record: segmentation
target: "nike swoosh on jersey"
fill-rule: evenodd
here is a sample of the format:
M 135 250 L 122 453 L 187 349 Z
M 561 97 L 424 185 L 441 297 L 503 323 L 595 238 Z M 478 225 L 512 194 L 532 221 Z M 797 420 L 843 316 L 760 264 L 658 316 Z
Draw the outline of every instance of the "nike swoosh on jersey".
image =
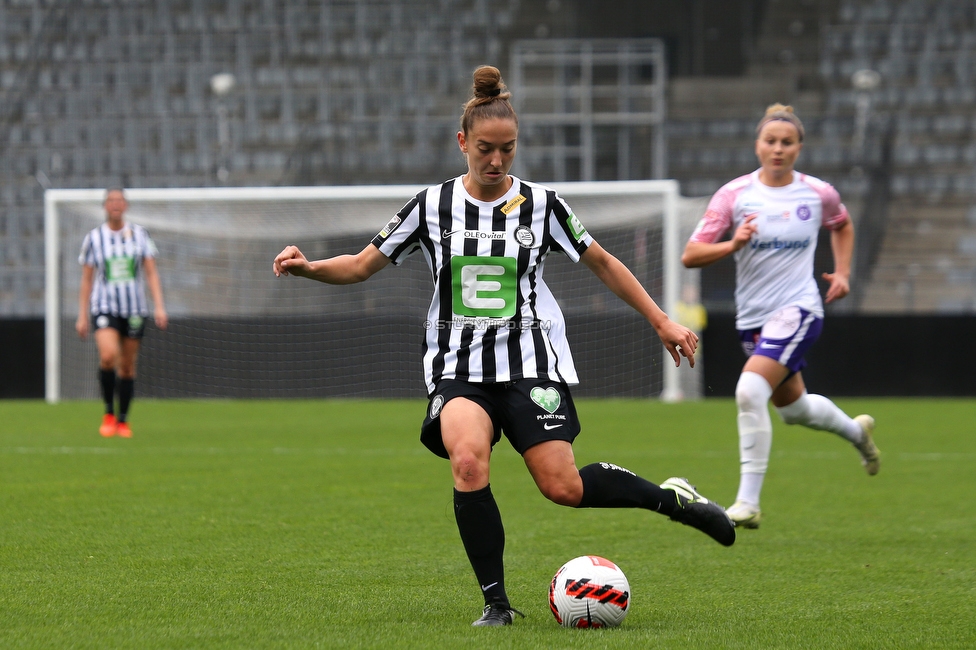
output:
M 547 423 L 545 424 L 544 425 L 544 429 L 547 430 L 551 430 L 563 426 L 563 424 L 559 424 L 551 425 Z
M 464 229 L 455 229 L 457 230 L 449 231 L 445 230 L 442 234 L 442 238 L 446 239 L 449 238 L 458 232 L 460 232 Z

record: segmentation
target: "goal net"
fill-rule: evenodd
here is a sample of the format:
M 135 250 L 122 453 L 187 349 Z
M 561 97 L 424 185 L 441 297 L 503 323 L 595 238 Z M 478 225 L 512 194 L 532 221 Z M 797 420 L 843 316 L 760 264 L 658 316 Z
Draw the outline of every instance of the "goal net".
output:
M 433 287 L 423 256 L 415 255 L 400 267 L 388 267 L 363 284 L 331 286 L 298 278 L 275 278 L 270 267 L 274 256 L 287 244 L 297 244 L 310 260 L 359 251 L 421 187 L 417 186 L 363 186 L 349 187 L 130 189 L 127 221 L 147 227 L 159 251 L 157 262 L 170 323 L 162 333 L 149 321 L 139 357 L 137 391 L 141 397 L 174 398 L 424 397 L 421 351 L 423 323 Z M 645 320 L 606 289 L 582 264 L 573 264 L 558 254 L 549 257 L 545 277 L 562 308 L 581 383 L 573 392 L 581 396 L 695 396 L 697 383 L 683 378 Z M 701 212 L 693 200 L 680 198 L 675 180 L 553 184 L 597 241 L 630 267 L 655 300 L 673 316 L 682 286 L 697 285 L 697 275 L 680 267 L 680 249 Z M 81 272 L 77 259 L 84 234 L 104 221 L 103 190 L 49 190 L 45 197 L 46 259 L 46 394 L 48 401 L 97 398 L 97 353 L 91 337 L 82 342 L 74 332 Z

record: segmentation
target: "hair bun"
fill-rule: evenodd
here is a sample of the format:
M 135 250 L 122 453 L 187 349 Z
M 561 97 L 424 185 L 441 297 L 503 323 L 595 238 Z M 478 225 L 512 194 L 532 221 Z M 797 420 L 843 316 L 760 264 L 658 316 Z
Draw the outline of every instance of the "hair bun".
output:
M 790 105 L 784 105 L 780 103 L 774 103 L 776 104 L 769 105 L 766 110 L 765 115 L 771 115 L 776 113 L 780 113 L 784 112 L 794 114 L 794 108 Z
M 473 73 L 473 91 L 472 96 L 464 105 L 464 111 L 460 121 L 461 129 L 466 135 L 471 124 L 478 119 L 492 118 L 513 119 L 517 125 L 518 120 L 514 110 L 510 103 L 511 93 L 503 82 L 501 74 L 497 67 L 484 65 L 475 69 Z
M 473 94 L 477 97 L 496 97 L 502 93 L 505 86 L 502 80 L 501 74 L 499 70 L 493 66 L 484 65 L 476 69 L 473 74 Z

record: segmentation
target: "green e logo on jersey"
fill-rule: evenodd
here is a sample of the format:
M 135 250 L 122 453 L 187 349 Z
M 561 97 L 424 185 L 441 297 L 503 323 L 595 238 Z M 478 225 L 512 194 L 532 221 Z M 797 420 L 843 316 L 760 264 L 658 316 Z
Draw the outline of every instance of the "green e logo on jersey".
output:
M 515 258 L 503 257 L 455 256 L 451 260 L 453 299 L 453 310 L 456 315 L 477 318 L 510 318 L 516 314 L 517 282 L 516 274 L 517 262 Z
M 571 212 L 567 220 L 567 224 L 575 240 L 579 242 L 586 233 L 586 229 L 579 220 L 574 213 Z
M 112 257 L 106 259 L 106 278 L 108 282 L 113 283 L 130 281 L 135 279 L 135 259 L 131 257 Z

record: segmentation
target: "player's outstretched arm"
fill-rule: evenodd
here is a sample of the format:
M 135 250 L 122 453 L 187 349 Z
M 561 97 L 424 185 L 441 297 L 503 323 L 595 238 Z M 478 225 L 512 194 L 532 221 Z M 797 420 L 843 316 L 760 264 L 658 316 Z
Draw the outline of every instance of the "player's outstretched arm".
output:
M 580 258 L 586 265 L 610 290 L 647 319 L 674 360 L 676 366 L 680 366 L 681 355 L 686 357 L 692 368 L 695 363 L 694 357 L 699 337 L 689 329 L 669 319 L 666 313 L 656 304 L 633 274 L 624 264 L 594 241 Z
M 369 244 L 357 255 L 342 255 L 322 260 L 309 261 L 297 247 L 289 246 L 276 256 L 273 263 L 273 271 L 276 276 L 287 275 L 294 275 L 311 279 L 330 284 L 350 284 L 364 281 L 383 268 L 390 262 L 389 258 L 382 254 L 376 246 Z

